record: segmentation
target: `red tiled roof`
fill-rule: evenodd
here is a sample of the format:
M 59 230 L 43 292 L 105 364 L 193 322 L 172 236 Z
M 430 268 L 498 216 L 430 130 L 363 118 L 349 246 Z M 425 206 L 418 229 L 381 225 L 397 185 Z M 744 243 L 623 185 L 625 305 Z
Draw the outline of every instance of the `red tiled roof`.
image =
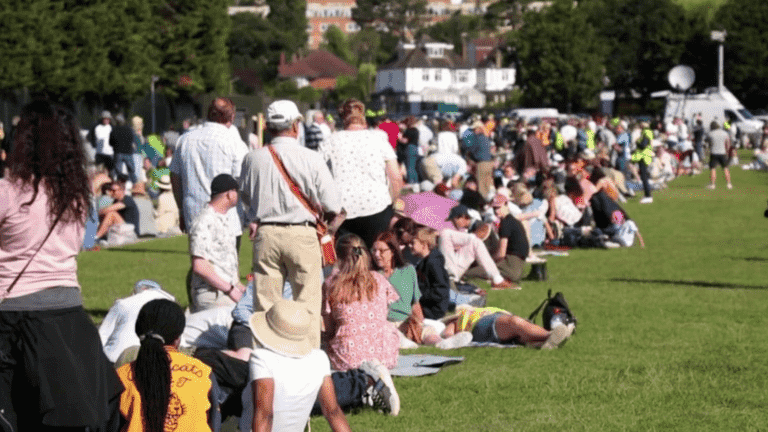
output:
M 335 78 L 342 75 L 353 76 L 357 75 L 357 69 L 333 54 L 323 50 L 317 50 L 310 52 L 307 56 L 288 64 L 280 65 L 278 71 L 279 76 L 286 78 L 291 77 L 304 77 L 312 79 L 319 78 Z

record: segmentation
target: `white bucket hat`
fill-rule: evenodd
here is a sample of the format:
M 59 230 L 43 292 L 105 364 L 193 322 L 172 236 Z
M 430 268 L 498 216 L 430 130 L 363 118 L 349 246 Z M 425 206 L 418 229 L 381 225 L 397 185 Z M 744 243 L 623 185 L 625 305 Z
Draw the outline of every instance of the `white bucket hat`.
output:
M 266 348 L 270 350 L 289 357 L 300 358 L 309 354 L 312 349 L 309 337 L 311 318 L 309 311 L 302 303 L 289 300 L 279 300 L 267 312 L 257 312 L 252 314 L 250 320 L 250 326 L 256 340 Z

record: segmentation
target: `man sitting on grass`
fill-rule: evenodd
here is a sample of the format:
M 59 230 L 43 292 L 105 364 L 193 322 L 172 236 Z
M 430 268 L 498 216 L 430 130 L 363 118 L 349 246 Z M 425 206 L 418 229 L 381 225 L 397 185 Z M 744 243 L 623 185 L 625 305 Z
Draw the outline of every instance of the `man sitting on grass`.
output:
M 139 213 L 137 205 L 131 196 L 126 195 L 125 184 L 121 182 L 117 181 L 106 186 L 108 194 L 114 199 L 113 203 L 99 210 L 99 216 L 103 218 L 96 235 L 97 239 L 105 237 L 112 227 L 118 227 L 124 224 L 130 224 L 136 236 L 138 236 L 139 218 Z

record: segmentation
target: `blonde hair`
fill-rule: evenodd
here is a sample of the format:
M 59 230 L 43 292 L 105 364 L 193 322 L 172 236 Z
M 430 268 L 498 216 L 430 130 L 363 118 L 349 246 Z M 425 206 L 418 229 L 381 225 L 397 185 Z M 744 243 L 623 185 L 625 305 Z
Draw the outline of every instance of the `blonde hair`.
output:
M 367 125 L 365 118 L 365 107 L 363 103 L 355 98 L 348 98 L 339 109 L 339 113 L 342 119 L 344 128 L 346 128 L 353 124 Z
M 414 237 L 419 240 L 427 244 L 428 248 L 431 250 L 435 248 L 437 244 L 437 238 L 438 234 L 436 230 L 428 227 L 422 227 L 416 231 Z
M 338 240 L 336 246 L 338 272 L 332 278 L 329 282 L 328 300 L 333 304 L 346 304 L 363 300 L 372 301 L 378 290 L 378 285 L 371 270 L 371 258 L 365 244 L 361 238 L 354 234 L 347 234 Z
M 512 185 L 512 194 L 513 200 L 518 206 L 524 207 L 529 205 L 533 202 L 533 197 L 524 183 L 517 182 Z

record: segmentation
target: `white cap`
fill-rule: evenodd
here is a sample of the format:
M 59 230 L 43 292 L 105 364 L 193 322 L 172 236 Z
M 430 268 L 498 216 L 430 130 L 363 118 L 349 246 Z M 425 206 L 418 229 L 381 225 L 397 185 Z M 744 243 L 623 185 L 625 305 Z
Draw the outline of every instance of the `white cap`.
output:
M 303 117 L 299 111 L 295 103 L 289 100 L 278 100 L 269 105 L 267 112 L 267 123 L 271 126 L 280 129 L 287 129 L 294 121 L 303 119 Z

